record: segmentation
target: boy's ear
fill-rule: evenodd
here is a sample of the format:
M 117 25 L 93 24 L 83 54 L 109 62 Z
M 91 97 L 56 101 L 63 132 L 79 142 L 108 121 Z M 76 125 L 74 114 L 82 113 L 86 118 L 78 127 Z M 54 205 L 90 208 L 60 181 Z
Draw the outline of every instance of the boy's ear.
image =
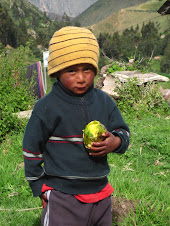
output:
M 93 65 L 93 70 L 95 74 L 96 77 L 97 74 L 97 70 Z
M 61 73 L 57 72 L 52 74 L 49 76 L 52 78 L 58 78 L 60 74 Z

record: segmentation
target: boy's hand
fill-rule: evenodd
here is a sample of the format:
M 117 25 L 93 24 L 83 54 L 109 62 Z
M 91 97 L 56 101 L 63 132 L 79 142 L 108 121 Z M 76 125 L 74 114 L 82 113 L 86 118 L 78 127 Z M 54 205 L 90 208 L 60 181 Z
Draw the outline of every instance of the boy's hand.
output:
M 93 151 L 88 153 L 90 154 L 89 155 L 98 157 L 102 157 L 113 151 L 118 148 L 121 144 L 121 140 L 120 137 L 116 136 L 115 136 L 111 133 L 108 131 L 101 135 L 106 139 L 104 141 L 98 142 L 92 142 L 92 146 L 89 150 Z
M 46 195 L 43 193 L 39 196 L 42 202 L 43 209 L 44 208 L 45 208 L 46 205 L 48 200 L 47 199 Z

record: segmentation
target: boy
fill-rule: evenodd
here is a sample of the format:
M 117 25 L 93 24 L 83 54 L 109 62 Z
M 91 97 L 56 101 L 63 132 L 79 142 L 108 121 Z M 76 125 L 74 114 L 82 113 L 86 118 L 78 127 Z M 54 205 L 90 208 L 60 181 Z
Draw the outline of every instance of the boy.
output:
M 48 76 L 58 78 L 53 86 L 52 91 L 43 98 L 38 101 L 35 106 L 25 132 L 23 143 L 23 150 L 25 165 L 25 173 L 35 197 L 40 195 L 44 208 L 42 219 L 42 225 L 55 225 L 60 226 L 67 225 L 80 226 L 92 225 L 110 226 L 112 221 L 111 210 L 111 194 L 114 190 L 108 182 L 107 176 L 109 172 L 109 167 L 107 161 L 107 153 L 124 153 L 128 147 L 129 141 L 129 130 L 113 100 L 103 92 L 93 87 L 94 78 L 98 70 L 99 47 L 96 38 L 87 28 L 71 27 L 65 27 L 54 33 L 49 45 Z M 106 139 L 101 142 L 93 142 L 90 152 L 85 149 L 83 142 L 83 130 L 88 123 L 93 120 L 97 120 L 104 124 L 108 131 L 102 135 Z

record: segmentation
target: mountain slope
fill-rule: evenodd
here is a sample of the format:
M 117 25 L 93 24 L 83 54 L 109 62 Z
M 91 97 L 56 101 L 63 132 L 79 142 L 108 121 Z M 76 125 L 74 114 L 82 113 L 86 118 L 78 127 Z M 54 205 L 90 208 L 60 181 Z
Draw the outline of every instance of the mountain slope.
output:
M 157 11 L 161 6 L 163 3 L 157 0 L 152 0 L 137 6 L 126 8 L 114 13 L 102 21 L 98 23 L 91 26 L 91 28 L 97 37 L 100 32 L 105 33 L 111 33 L 111 34 L 117 31 L 121 32 L 123 30 L 132 26 L 135 28 L 138 24 L 140 29 L 143 23 L 147 24 L 150 20 L 151 21 L 157 24 L 158 27 L 160 32 L 163 32 L 168 29 L 169 25 L 169 15 L 167 15 L 161 16 Z
M 121 9 L 137 5 L 147 1 L 149 0 L 99 0 L 91 6 L 81 14 L 80 15 L 76 17 L 76 20 L 80 22 L 82 26 L 88 26 L 94 24 L 95 24 L 109 16 L 114 12 L 116 12 L 120 10 Z
M 97 1 L 98 0 L 78 0 L 80 1 L 74 0 L 53 0 L 27 0 L 30 2 L 35 5 L 42 11 L 53 13 L 60 15 L 62 15 L 65 13 L 70 17 L 75 17 L 81 13 L 85 10 L 91 5 Z
M 44 13 L 38 10 L 38 8 L 33 5 L 26 0 L 1 0 L 1 4 L 8 10 L 8 12 L 14 20 L 16 24 L 21 20 L 25 20 L 26 24 L 30 26 L 36 27 L 38 24 L 42 23 L 46 23 L 48 22 L 48 18 L 44 15 Z
M 13 47 L 17 47 L 21 45 L 25 45 L 26 44 L 28 40 L 32 42 L 32 48 L 34 48 L 33 43 L 36 45 L 38 44 L 42 44 L 42 43 L 38 43 L 41 37 L 42 42 L 44 41 L 44 36 L 42 39 L 42 29 L 46 36 L 51 34 L 48 34 L 50 33 L 46 31 L 51 24 L 51 20 L 42 12 L 38 10 L 38 8 L 33 5 L 26 0 L 1 0 L 0 11 L 0 24 L 0 42 L 5 46 L 8 44 L 12 46 Z M 5 15 L 5 20 L 4 18 Z

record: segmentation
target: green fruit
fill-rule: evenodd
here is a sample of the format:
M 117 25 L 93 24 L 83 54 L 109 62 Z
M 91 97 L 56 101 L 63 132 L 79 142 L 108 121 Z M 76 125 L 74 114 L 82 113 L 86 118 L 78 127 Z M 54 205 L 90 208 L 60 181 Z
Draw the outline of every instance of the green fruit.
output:
M 102 134 L 106 132 L 107 131 L 104 125 L 102 124 L 98 121 L 91 121 L 90 123 L 86 125 L 85 129 L 83 131 L 83 136 L 84 144 L 87 149 L 93 146 L 90 144 L 93 142 L 99 142 L 104 140 L 104 137 L 103 139 Z

